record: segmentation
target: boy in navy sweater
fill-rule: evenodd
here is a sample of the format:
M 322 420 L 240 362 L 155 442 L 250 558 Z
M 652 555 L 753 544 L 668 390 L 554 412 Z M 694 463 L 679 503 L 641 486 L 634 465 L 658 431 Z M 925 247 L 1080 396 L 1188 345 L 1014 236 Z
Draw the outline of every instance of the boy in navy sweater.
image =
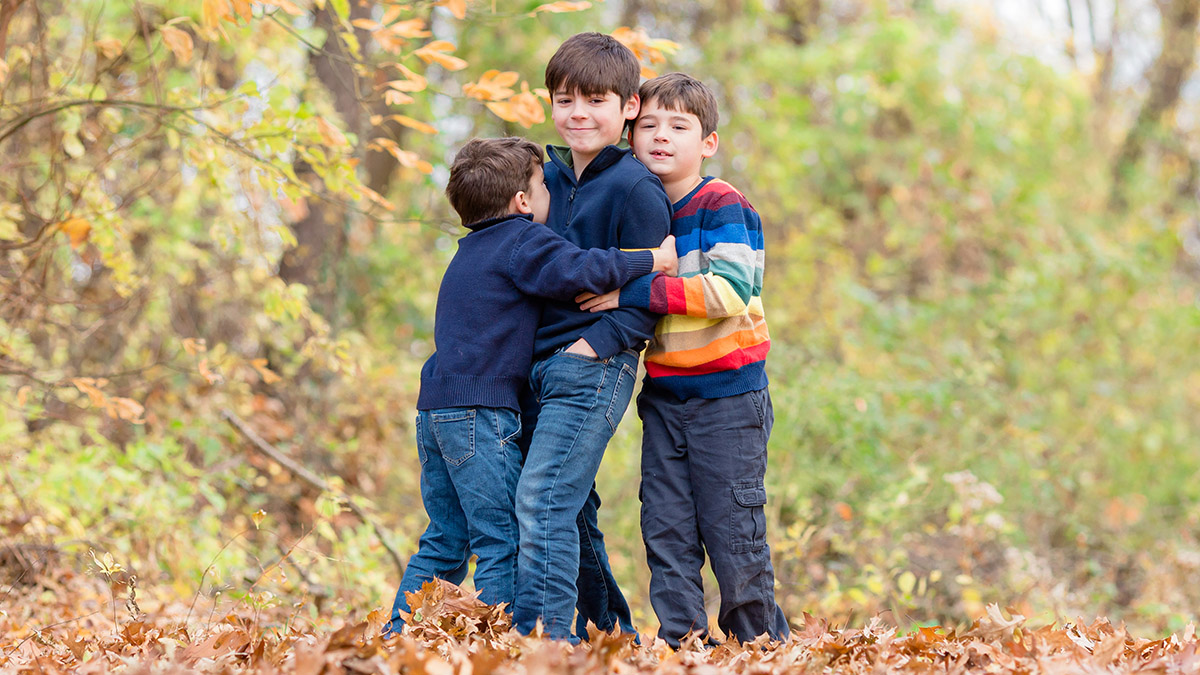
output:
M 570 299 L 546 304 L 534 345 L 535 361 L 530 379 L 533 400 L 523 412 L 537 419 L 517 488 L 517 512 L 520 531 L 517 595 L 513 616 L 517 630 L 529 634 L 541 619 L 547 637 L 574 641 L 586 635 L 586 622 L 593 621 L 600 629 L 633 631 L 628 606 L 612 578 L 595 514 L 600 502 L 592 486 L 606 447 L 628 405 L 635 382 L 639 353 L 653 333 L 658 316 L 643 309 L 623 308 L 599 314 L 583 312 Z M 581 247 L 642 249 L 655 246 L 669 234 L 671 209 L 660 181 L 635 159 L 627 145 L 619 145 L 626 122 L 637 117 L 640 65 L 634 53 L 610 36 L 584 32 L 565 41 L 546 65 L 554 127 L 568 147 L 550 147 L 544 176 L 552 198 L 547 226 Z M 573 621 L 578 600 L 579 621 Z
M 436 577 L 461 584 L 472 552 L 478 556 L 474 584 L 487 604 L 513 603 L 519 533 L 513 503 L 522 458 L 516 440 L 521 432 L 519 393 L 526 385 L 543 298 L 568 300 L 582 289 L 598 292 L 615 289 L 630 279 L 654 270 L 674 272 L 676 261 L 672 240 L 653 251 L 583 250 L 543 226 L 552 199 L 543 181 L 542 152 L 537 145 L 520 138 L 471 139 L 456 156 L 445 193 L 468 230 L 444 274 L 437 301 L 434 332 L 436 350 L 422 368 L 416 427 L 423 504 L 431 521 L 403 575 L 385 633 L 400 632 L 410 610 L 405 595 Z

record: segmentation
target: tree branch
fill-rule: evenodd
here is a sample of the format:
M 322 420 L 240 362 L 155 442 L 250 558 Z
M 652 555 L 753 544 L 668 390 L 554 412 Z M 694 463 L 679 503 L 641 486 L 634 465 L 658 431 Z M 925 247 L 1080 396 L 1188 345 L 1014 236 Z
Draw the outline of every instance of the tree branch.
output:
M 364 523 L 370 526 L 392 558 L 402 577 L 405 566 L 397 552 L 389 545 L 388 538 L 377 523 L 347 495 L 336 490 L 324 479 L 285 455 L 263 439 L 241 419 L 228 409 L 222 409 L 219 414 L 237 431 L 252 444 L 256 450 L 278 464 L 301 481 L 316 489 L 330 493 L 346 503 L 349 508 Z

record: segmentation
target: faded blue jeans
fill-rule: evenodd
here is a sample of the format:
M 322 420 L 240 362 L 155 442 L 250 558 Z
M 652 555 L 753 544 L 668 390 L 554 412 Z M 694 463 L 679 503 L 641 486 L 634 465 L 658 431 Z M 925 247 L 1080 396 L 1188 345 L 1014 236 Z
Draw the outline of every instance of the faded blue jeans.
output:
M 518 413 L 505 408 L 450 408 L 418 411 L 416 423 L 417 448 L 421 466 L 421 490 L 423 503 L 430 522 L 420 540 L 417 552 L 410 558 L 394 600 L 391 617 L 383 633 L 399 632 L 405 623 L 399 613 L 411 611 L 404 593 L 417 591 L 426 582 L 438 577 L 459 585 L 466 576 L 471 553 L 478 556 L 474 578 L 475 588 L 480 591 L 480 600 L 488 604 L 513 603 L 517 556 L 518 532 L 514 501 L 521 460 L 519 443 L 521 423 Z
M 589 618 L 607 630 L 618 620 L 628 631 L 628 607 L 611 577 L 601 535 L 594 522 L 599 500 L 592 489 L 606 446 L 627 408 L 635 384 L 638 353 L 628 349 L 608 359 L 599 360 L 561 351 L 533 365 L 530 382 L 540 409 L 517 487 L 516 506 L 520 533 L 514 625 L 528 635 L 541 618 L 548 638 L 578 641 L 572 634 L 577 599 L 584 622 Z M 588 554 L 581 559 L 581 528 L 585 533 Z M 577 575 L 584 574 L 584 588 L 577 586 Z M 584 616 L 592 610 L 597 616 Z

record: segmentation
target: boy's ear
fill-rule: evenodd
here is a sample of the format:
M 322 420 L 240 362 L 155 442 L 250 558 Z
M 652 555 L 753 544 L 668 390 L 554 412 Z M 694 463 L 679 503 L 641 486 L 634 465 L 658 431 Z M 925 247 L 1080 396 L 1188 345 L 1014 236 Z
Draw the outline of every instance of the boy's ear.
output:
M 627 120 L 634 120 L 637 116 L 640 110 L 640 98 L 638 94 L 633 94 L 626 102 L 623 111 L 623 117 Z
M 517 191 L 510 200 L 508 207 L 508 213 L 513 213 L 532 214 L 532 209 L 527 195 L 525 191 Z
M 717 132 L 715 130 L 702 140 L 701 155 L 704 158 L 711 158 L 716 152 L 719 145 L 719 138 Z

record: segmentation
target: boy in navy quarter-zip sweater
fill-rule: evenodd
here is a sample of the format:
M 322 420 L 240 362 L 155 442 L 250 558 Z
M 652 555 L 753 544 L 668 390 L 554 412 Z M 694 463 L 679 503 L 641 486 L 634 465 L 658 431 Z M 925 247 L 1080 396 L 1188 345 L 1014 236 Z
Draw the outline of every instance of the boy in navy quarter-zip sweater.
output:
M 535 362 L 530 375 L 531 397 L 523 412 L 533 430 L 517 490 L 517 510 L 520 533 L 517 593 L 513 616 L 516 629 L 528 635 L 541 619 L 547 637 L 577 641 L 590 621 L 602 630 L 634 632 L 628 606 L 612 577 L 596 516 L 599 500 L 593 487 L 603 454 L 631 399 L 640 351 L 653 333 L 658 316 L 642 309 L 622 308 L 599 314 L 585 313 L 569 300 L 546 304 L 534 344 Z M 568 147 L 550 147 L 544 176 L 552 198 L 548 227 L 581 247 L 640 249 L 656 246 L 670 233 L 671 208 L 659 179 L 649 172 L 620 141 L 626 122 L 637 116 L 640 66 L 634 53 L 610 36 L 584 32 L 565 41 L 548 63 L 546 73 L 554 127 Z
M 520 138 L 471 139 L 454 158 L 446 193 L 468 231 L 444 274 L 437 301 L 434 332 L 435 350 L 422 369 L 416 428 L 423 502 L 430 522 L 402 577 L 385 634 L 401 631 L 410 610 L 405 595 L 436 577 L 461 584 L 472 552 L 478 556 L 474 582 L 487 604 L 514 603 L 518 535 L 514 498 L 521 463 L 519 397 L 526 385 L 543 298 L 569 299 L 581 290 L 608 291 L 653 269 L 674 273 L 676 259 L 671 239 L 654 251 L 583 250 L 542 225 L 552 201 L 543 181 L 542 149 Z

